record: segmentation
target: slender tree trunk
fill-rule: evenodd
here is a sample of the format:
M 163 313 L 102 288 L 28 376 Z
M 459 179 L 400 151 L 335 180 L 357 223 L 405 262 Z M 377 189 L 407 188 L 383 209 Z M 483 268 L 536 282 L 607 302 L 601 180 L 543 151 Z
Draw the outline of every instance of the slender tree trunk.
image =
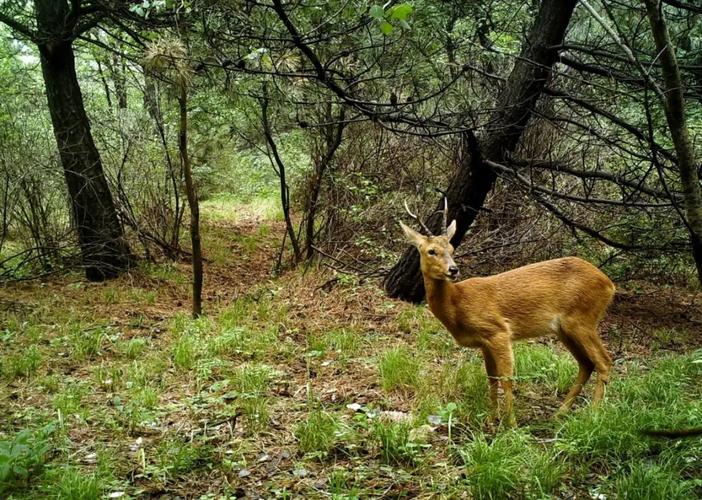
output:
M 683 89 L 679 68 L 662 9 L 662 3 L 658 0 L 645 0 L 647 13 L 660 61 L 665 90 L 665 100 L 664 104 L 666 117 L 678 159 L 677 164 L 683 189 L 683 193 L 688 228 L 690 235 L 693 256 L 696 264 L 699 282 L 702 286 L 702 194 L 693 147 L 686 122 Z
M 178 99 L 180 115 L 179 126 L 179 148 L 182 168 L 186 186 L 186 193 L 190 210 L 190 231 L 192 251 L 193 284 L 192 313 L 194 318 L 199 317 L 202 313 L 203 266 L 199 221 L 199 204 L 197 190 L 193 180 L 190 160 L 187 145 L 187 88 L 184 84 L 180 86 Z
M 501 162 L 514 151 L 551 73 L 551 69 L 558 56 L 557 48 L 562 43 L 577 0 L 543 0 L 529 35 L 501 94 L 488 126 L 479 141 L 471 134 L 466 134 L 462 140 L 463 150 L 457 171 L 446 193 L 450 217 L 457 220 L 457 230 L 451 244 L 458 246 L 494 185 L 496 174 L 481 159 Z M 424 287 L 419 266 L 419 256 L 415 248 L 408 248 L 386 277 L 385 287 L 389 296 L 417 303 L 424 299 Z M 441 214 L 437 212 L 426 222 L 429 228 L 438 233 L 441 227 Z M 439 212 L 443 205 L 443 199 L 436 205 Z
M 116 97 L 117 95 L 119 109 L 127 109 L 128 103 L 126 81 L 126 66 L 122 57 L 117 54 L 113 54 L 111 64 L 108 63 L 114 86 Z M 118 41 L 116 48 L 117 50 L 121 50 L 121 45 Z
M 72 41 L 51 35 L 47 41 L 40 44 L 41 63 L 48 104 L 58 148 L 72 205 L 73 220 L 77 231 L 87 278 L 93 282 L 115 277 L 128 268 L 132 259 L 103 170 L 100 157 L 93 140 L 76 74 Z M 47 0 L 37 0 L 35 4 L 38 26 L 43 33 L 54 34 L 57 30 L 53 23 L 62 23 L 55 18 L 62 13 L 56 11 L 64 2 L 54 2 Z
M 341 144 L 344 130 L 345 109 L 343 106 L 340 110 L 339 116 L 336 120 L 337 124 L 328 125 L 325 129 L 324 138 L 324 150 L 316 162 L 305 201 L 304 212 L 305 216 L 304 225 L 304 230 L 305 236 L 304 247 L 305 259 L 309 260 L 314 256 L 315 231 L 315 227 L 318 209 L 319 198 L 325 174 L 330 165 L 337 150 Z M 330 122 L 334 121 L 331 102 L 328 101 L 324 119 Z
M 264 83 L 263 92 L 264 96 L 261 100 L 262 123 L 264 135 L 272 157 L 272 162 L 279 178 L 280 185 L 281 207 L 283 211 L 287 234 L 290 239 L 293 250 L 295 264 L 302 260 L 302 255 L 299 244 L 290 213 L 290 204 L 289 189 L 286 178 L 286 170 L 277 148 L 270 125 L 268 114 L 268 97 L 266 85 Z

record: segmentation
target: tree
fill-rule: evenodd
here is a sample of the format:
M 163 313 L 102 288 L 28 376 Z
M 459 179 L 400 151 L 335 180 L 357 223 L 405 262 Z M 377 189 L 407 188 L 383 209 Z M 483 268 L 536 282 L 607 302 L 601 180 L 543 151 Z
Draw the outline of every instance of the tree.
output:
M 577 0 L 544 0 L 541 4 L 530 33 L 500 96 L 495 110 L 491 116 L 489 127 L 478 141 L 469 131 L 463 140 L 465 153 L 446 192 L 450 217 L 456 219 L 458 226 L 451 244 L 458 246 L 477 215 L 496 180 L 497 174 L 487 161 L 502 163 L 515 150 L 550 76 L 552 67 L 558 58 L 558 48 L 562 43 Z M 419 256 L 415 248 L 408 248 L 386 277 L 385 287 L 389 296 L 413 302 L 420 302 L 424 297 L 424 289 L 419 266 Z M 441 226 L 441 200 L 437 205 L 437 212 L 426 221 L 429 228 L 437 233 Z
M 85 3 L 78 0 L 70 2 L 63 0 L 35 0 L 33 11 L 34 28 L 5 13 L 0 13 L 0 20 L 14 31 L 36 44 L 39 50 L 46 95 L 56 141 L 71 202 L 73 222 L 77 231 L 86 277 L 93 282 L 115 277 L 128 268 L 132 259 L 103 169 L 101 159 L 92 136 L 76 72 L 73 42 L 102 19 L 103 13 L 98 3 Z M 14 13 L 24 13 L 24 6 Z
M 179 39 L 161 39 L 151 44 L 146 56 L 149 69 L 169 79 L 173 85 L 178 103 L 179 114 L 178 131 L 178 143 L 182 170 L 190 213 L 190 232 L 192 251 L 193 284 L 192 289 L 192 314 L 194 318 L 199 317 L 202 313 L 203 263 L 200 230 L 200 214 L 197 187 L 193 178 L 191 161 L 188 149 L 188 89 L 192 76 L 192 71 L 185 46 Z
M 686 109 L 681 76 L 673 45 L 668 31 L 662 2 L 658 0 L 645 0 L 647 15 L 660 59 L 664 86 L 664 106 L 666 118 L 677 156 L 677 167 L 679 171 L 685 205 L 686 221 L 690 236 L 693 255 L 696 265 L 699 281 L 702 286 L 702 195 L 694 151 L 686 121 Z

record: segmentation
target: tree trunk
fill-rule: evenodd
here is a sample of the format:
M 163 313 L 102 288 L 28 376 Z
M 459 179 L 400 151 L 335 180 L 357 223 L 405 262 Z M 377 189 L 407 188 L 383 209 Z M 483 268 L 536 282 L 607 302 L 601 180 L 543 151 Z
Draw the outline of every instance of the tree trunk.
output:
M 315 227 L 319 203 L 319 199 L 325 174 L 332 162 L 335 154 L 341 144 L 345 125 L 345 108 L 341 107 L 338 118 L 334 118 L 331 102 L 327 102 L 323 120 L 338 123 L 326 126 L 324 132 L 324 150 L 315 161 L 314 169 L 309 183 L 307 196 L 304 205 L 304 231 L 305 235 L 304 250 L 306 260 L 310 260 L 314 255 L 314 247 L 316 235 Z
M 64 36 L 66 13 L 66 3 L 47 0 L 36 0 L 35 5 L 38 29 L 45 37 L 39 45 L 43 75 L 52 123 L 72 205 L 73 220 L 77 231 L 87 278 L 92 281 L 99 281 L 117 276 L 128 268 L 132 259 L 103 170 L 100 157 L 93 140 L 76 74 L 74 56 L 71 39 Z
M 665 100 L 664 104 L 666 117 L 677 156 L 677 164 L 683 189 L 688 230 L 690 234 L 692 251 L 698 274 L 698 280 L 702 286 L 702 193 L 700 189 L 699 178 L 692 144 L 686 122 L 683 89 L 679 68 L 662 9 L 662 3 L 658 0 L 645 0 L 648 17 L 660 60 L 663 79 Z
M 190 210 L 190 231 L 192 251 L 193 284 L 192 313 L 194 318 L 199 317 L 202 313 L 203 266 L 199 222 L 199 204 L 197 192 L 192 176 L 191 164 L 187 148 L 187 87 L 183 84 L 179 90 L 179 99 L 178 97 L 180 115 L 179 128 L 179 148 L 182 168 L 186 186 L 186 193 Z
M 268 107 L 269 101 L 268 96 L 267 85 L 264 83 L 263 90 L 264 97 L 261 100 L 261 112 L 263 132 L 269 149 L 269 156 L 280 182 L 280 189 L 281 205 L 285 222 L 287 235 L 290 239 L 293 250 L 294 257 L 293 263 L 296 264 L 302 260 L 302 255 L 297 236 L 295 232 L 290 213 L 290 203 L 289 188 L 286 178 L 286 169 L 281 157 L 280 157 L 270 124 L 268 114 Z
M 127 109 L 128 103 L 127 97 L 126 76 L 126 66 L 121 56 L 115 53 L 112 56 L 111 64 L 107 63 L 111 73 L 116 95 L 118 99 L 118 103 L 119 109 Z M 121 45 L 118 41 L 116 48 L 116 50 L 121 50 Z
M 531 116 L 558 56 L 558 47 L 562 43 L 577 0 L 543 0 L 529 35 L 501 94 L 496 107 L 480 140 L 468 133 L 463 139 L 463 150 L 457 171 L 446 193 L 450 218 L 456 218 L 458 227 L 451 244 L 458 247 L 496 181 L 496 173 L 484 163 L 482 159 L 501 162 L 514 151 Z M 419 256 L 414 248 L 408 248 L 386 277 L 385 287 L 389 296 L 416 303 L 424 299 L 424 288 L 419 267 Z M 427 222 L 427 226 L 436 233 L 441 229 L 441 214 L 437 212 Z M 438 212 L 443 206 L 443 199 L 437 205 Z M 466 150 L 471 152 L 469 159 Z

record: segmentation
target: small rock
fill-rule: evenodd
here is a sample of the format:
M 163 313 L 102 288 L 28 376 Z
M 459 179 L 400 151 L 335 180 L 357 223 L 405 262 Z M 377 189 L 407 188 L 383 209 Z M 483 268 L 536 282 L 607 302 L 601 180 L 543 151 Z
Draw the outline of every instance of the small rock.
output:
M 125 492 L 123 491 L 116 491 L 109 494 L 108 497 L 109 498 L 113 499 L 114 498 L 119 498 L 125 495 Z
M 386 419 L 394 422 L 398 422 L 405 421 L 410 419 L 410 415 L 407 413 L 399 411 L 393 411 L 381 411 L 380 416 Z
M 309 475 L 309 471 L 303 468 L 293 469 L 293 474 L 295 477 L 302 478 L 306 477 Z
M 442 420 L 441 416 L 437 415 L 429 415 L 427 418 L 428 423 L 434 426 L 438 426 L 442 424 Z
M 351 410 L 355 412 L 359 411 L 362 409 L 362 405 L 361 405 L 357 403 L 346 404 L 346 408 Z
M 144 438 L 140 437 L 136 439 L 134 443 L 132 443 L 129 447 L 130 451 L 135 452 L 139 450 L 140 449 L 143 442 L 143 439 Z
M 270 455 L 266 453 L 266 454 L 261 455 L 258 459 L 259 464 L 260 463 L 265 462 L 270 460 Z
M 243 478 L 248 477 L 252 474 L 251 473 L 248 469 L 241 469 L 238 474 L 239 478 Z

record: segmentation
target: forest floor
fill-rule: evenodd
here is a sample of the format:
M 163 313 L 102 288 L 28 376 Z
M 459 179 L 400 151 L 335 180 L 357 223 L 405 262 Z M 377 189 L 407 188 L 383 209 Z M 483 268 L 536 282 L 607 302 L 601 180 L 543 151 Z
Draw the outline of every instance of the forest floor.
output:
M 272 276 L 283 227 L 264 210 L 228 206 L 222 202 L 203 206 L 203 238 L 206 258 L 204 318 L 189 319 L 189 263 L 144 264 L 118 280 L 93 285 L 74 275 L 0 287 L 0 497 L 5 498 L 365 498 L 690 498 L 702 496 L 702 437 L 672 440 L 642 436 L 640 429 L 702 426 L 702 294 L 643 283 L 623 285 L 601 331 L 616 361 L 604 406 L 594 411 L 589 406 L 590 386 L 567 418 L 552 417 L 577 372 L 576 364 L 557 342 L 548 339 L 516 345 L 516 364 L 518 429 L 487 429 L 487 384 L 479 354 L 459 347 L 424 306 L 413 306 L 386 298 L 377 282 L 366 282 L 314 267 Z

